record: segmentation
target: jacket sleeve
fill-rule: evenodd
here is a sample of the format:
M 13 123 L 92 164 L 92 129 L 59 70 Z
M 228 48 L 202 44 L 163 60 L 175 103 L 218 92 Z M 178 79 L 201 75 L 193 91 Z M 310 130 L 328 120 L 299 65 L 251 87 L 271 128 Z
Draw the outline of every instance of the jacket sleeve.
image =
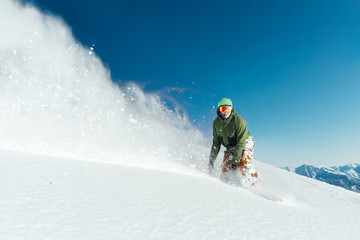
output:
M 239 161 L 240 158 L 242 154 L 243 149 L 245 148 L 247 135 L 247 129 L 246 124 L 244 120 L 240 118 L 237 122 L 236 125 L 236 135 L 237 141 L 234 152 L 234 163 Z
M 218 135 L 217 136 L 216 130 L 215 123 L 213 123 L 213 141 L 211 149 L 210 154 L 209 160 L 212 162 L 215 162 L 216 159 L 220 150 L 221 144 L 221 142 Z

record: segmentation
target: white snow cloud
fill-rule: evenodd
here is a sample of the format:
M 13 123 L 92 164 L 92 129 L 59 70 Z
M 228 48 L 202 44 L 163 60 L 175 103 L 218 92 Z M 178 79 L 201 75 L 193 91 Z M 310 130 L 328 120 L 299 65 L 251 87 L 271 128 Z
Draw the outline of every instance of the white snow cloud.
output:
M 120 88 L 113 83 L 109 73 L 95 53 L 89 55 L 89 47 L 85 47 L 75 40 L 69 28 L 60 18 L 44 14 L 30 4 L 25 6 L 11 0 L 2 0 L 0 4 L 0 20 L 1 24 L 0 53 L 0 142 L 1 148 L 83 159 L 89 159 L 101 161 L 120 162 L 127 164 L 161 165 L 168 160 L 196 164 L 205 162 L 208 149 L 200 132 L 185 120 L 184 116 L 168 109 L 156 94 L 144 93 L 135 83 Z

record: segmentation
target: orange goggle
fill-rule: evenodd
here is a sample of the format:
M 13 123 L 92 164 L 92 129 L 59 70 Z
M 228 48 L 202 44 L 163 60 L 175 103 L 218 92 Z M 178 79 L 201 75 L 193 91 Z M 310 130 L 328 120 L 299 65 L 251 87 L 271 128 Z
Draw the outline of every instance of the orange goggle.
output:
M 231 111 L 232 107 L 230 106 L 220 106 L 219 109 L 221 113 L 229 113 Z

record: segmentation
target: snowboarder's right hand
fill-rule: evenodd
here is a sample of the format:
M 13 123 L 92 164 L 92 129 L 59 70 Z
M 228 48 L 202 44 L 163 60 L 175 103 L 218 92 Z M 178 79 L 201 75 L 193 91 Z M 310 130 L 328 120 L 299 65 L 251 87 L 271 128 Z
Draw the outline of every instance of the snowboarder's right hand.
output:
M 209 172 L 213 172 L 212 171 L 214 168 L 214 164 L 211 160 L 210 162 L 209 160 L 208 167 Z

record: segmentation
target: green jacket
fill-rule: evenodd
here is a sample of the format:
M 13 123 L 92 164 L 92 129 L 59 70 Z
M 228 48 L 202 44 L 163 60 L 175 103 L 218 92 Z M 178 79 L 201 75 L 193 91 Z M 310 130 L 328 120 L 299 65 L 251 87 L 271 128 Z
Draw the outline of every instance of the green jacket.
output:
M 219 114 L 219 109 L 218 112 L 218 116 L 213 122 L 213 141 L 210 154 L 210 161 L 214 162 L 216 159 L 220 150 L 221 144 L 226 147 L 228 151 L 234 151 L 233 163 L 237 163 L 241 156 L 243 149 L 245 148 L 246 140 L 252 134 L 248 130 L 245 121 L 240 115 L 236 114 L 234 109 L 233 109 L 228 119 L 223 119 Z

